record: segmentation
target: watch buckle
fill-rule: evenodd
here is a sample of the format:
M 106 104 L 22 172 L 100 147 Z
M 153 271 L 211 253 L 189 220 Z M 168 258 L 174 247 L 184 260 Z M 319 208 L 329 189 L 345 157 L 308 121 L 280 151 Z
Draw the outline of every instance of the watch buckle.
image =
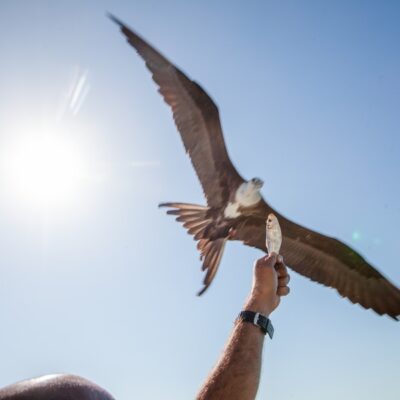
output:
M 259 325 L 258 322 L 260 314 L 259 312 L 256 312 L 254 317 L 253 324 L 255 325 Z

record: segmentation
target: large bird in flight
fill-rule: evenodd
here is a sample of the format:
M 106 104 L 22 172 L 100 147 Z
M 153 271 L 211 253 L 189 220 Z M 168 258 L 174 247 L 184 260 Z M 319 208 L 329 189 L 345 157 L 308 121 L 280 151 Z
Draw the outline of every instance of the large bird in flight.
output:
M 281 253 L 289 267 L 312 280 L 336 289 L 340 295 L 368 309 L 372 309 L 380 315 L 386 314 L 398 321 L 400 314 L 400 290 L 365 260 L 361 255 L 345 244 L 333 238 L 328 237 L 296 224 L 278 213 L 264 200 L 260 193 L 263 182 L 259 177 L 248 180 L 243 179 L 232 164 L 225 145 L 217 106 L 200 85 L 193 81 L 141 37 L 116 18 L 110 14 L 111 19 L 119 25 L 128 42 L 144 60 L 151 73 L 160 93 L 172 111 L 174 120 L 188 154 L 202 186 L 207 202 L 207 206 L 183 203 L 165 203 L 160 205 L 169 208 L 168 214 L 175 215 L 197 242 L 197 247 L 201 254 L 202 268 L 205 272 L 204 287 L 198 294 L 204 293 L 214 278 L 221 260 L 226 242 L 230 240 L 237 240 L 266 252 L 266 219 L 271 212 L 277 216 L 282 229 L 283 237 Z

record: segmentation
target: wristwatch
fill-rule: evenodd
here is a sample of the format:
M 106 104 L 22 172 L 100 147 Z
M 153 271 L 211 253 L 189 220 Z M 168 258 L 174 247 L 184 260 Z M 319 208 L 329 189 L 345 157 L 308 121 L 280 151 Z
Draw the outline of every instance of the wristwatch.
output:
M 241 311 L 238 317 L 238 319 L 243 321 L 252 323 L 260 328 L 264 335 L 268 334 L 271 339 L 273 338 L 274 330 L 273 326 L 269 318 L 257 312 L 250 311 L 244 310 L 246 311 Z

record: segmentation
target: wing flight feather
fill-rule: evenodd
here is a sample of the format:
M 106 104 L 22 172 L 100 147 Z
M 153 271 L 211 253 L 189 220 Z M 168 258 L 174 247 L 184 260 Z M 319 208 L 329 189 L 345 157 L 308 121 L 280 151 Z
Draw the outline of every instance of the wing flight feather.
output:
M 341 296 L 348 298 L 353 303 L 357 303 L 367 309 L 372 309 L 380 315 L 386 314 L 395 319 L 399 320 L 400 314 L 400 290 L 369 263 L 358 253 L 347 245 L 336 239 L 328 237 L 303 227 L 289 220 L 270 208 L 264 202 L 267 212 L 273 212 L 278 218 L 282 231 L 283 238 L 281 252 L 287 265 L 296 272 L 314 281 L 337 290 Z M 266 235 L 265 222 L 262 218 L 248 217 L 237 227 L 235 239 L 242 241 L 246 244 L 267 252 L 265 244 Z
M 185 148 L 190 158 L 201 184 L 209 206 L 214 207 L 221 207 L 228 201 L 231 190 L 235 190 L 243 181 L 233 165 L 226 150 L 217 106 L 205 91 L 195 82 L 191 80 L 181 71 L 142 38 L 116 18 L 110 15 L 111 19 L 119 25 L 128 42 L 145 61 L 147 68 L 151 71 L 153 79 L 159 88 L 159 92 L 172 110 L 174 120 L 182 139 Z

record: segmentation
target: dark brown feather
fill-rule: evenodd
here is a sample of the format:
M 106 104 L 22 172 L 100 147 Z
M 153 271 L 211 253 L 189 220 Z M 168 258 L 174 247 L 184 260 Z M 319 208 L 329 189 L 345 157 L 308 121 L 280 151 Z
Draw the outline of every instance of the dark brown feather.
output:
M 277 217 L 281 226 L 283 237 L 281 252 L 287 265 L 295 271 L 323 285 L 335 288 L 341 296 L 348 298 L 351 302 L 359 304 L 367 309 L 371 308 L 380 315 L 386 314 L 395 319 L 400 316 L 400 290 L 370 264 L 359 254 L 342 242 L 310 230 L 292 222 L 270 208 L 264 203 L 263 207 L 269 212 L 273 212 Z M 235 239 L 243 241 L 247 245 L 255 247 L 267 253 L 265 242 L 265 219 L 257 217 L 249 217 L 236 227 Z
M 182 223 L 185 228 L 187 229 L 189 234 L 193 235 L 195 240 L 198 240 L 197 248 L 200 252 L 200 260 L 202 260 L 202 270 L 207 271 L 203 282 L 205 287 L 197 294 L 199 295 L 203 294 L 210 285 L 218 269 L 223 253 L 227 238 L 219 238 L 215 240 L 211 240 L 205 236 L 205 231 L 208 226 L 214 224 L 212 217 L 208 216 L 209 208 L 191 204 L 179 203 L 163 203 L 159 205 L 162 207 L 174 208 L 167 211 L 167 213 L 177 216 L 176 220 Z
M 203 294 L 207 290 L 214 278 L 218 269 L 223 253 L 224 249 L 227 240 L 226 238 L 222 238 L 208 243 L 212 244 L 208 247 L 204 256 L 204 260 L 202 270 L 207 270 L 207 272 L 203 282 L 204 286 L 198 293 L 199 296 Z
M 225 145 L 217 106 L 205 91 L 195 82 L 190 79 L 142 38 L 116 18 L 110 15 L 110 18 L 118 24 L 130 45 L 132 45 L 144 60 L 148 69 L 152 72 L 153 79 L 159 87 L 159 91 L 172 110 L 175 123 L 179 131 L 187 153 L 188 153 L 201 184 L 209 206 L 218 207 L 225 205 L 231 195 L 243 181 L 230 160 Z

